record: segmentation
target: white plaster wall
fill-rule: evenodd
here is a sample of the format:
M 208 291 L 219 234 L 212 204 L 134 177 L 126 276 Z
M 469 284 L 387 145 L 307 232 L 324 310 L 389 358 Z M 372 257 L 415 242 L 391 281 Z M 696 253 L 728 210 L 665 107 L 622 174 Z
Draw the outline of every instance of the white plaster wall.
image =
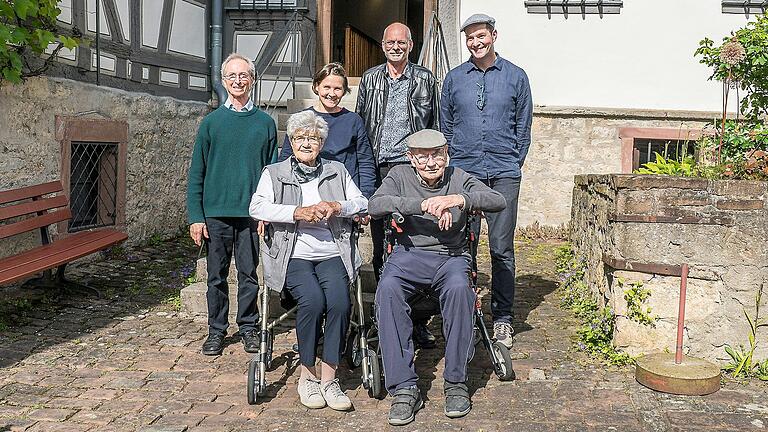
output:
M 708 37 L 718 42 L 732 31 L 741 27 L 748 21 L 744 15 L 721 13 L 721 0 L 625 0 L 620 15 L 586 15 L 586 19 L 572 13 L 567 20 L 563 15 L 527 14 L 523 0 L 448 0 L 444 3 L 459 2 L 459 23 L 474 13 L 488 13 L 496 18 L 498 32 L 497 51 L 504 57 L 525 69 L 530 78 L 534 102 L 539 105 L 682 110 L 717 111 L 721 109 L 721 83 L 707 81 L 711 71 L 692 56 L 700 39 Z M 462 59 L 467 60 L 468 53 L 456 26 L 454 35 L 459 41 Z M 450 37 L 450 29 L 446 27 L 446 37 Z

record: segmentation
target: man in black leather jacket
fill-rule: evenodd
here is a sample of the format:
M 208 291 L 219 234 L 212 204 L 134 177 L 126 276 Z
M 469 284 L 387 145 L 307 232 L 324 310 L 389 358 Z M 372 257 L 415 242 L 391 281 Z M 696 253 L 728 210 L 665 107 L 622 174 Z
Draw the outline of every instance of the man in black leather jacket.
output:
M 440 96 L 436 78 L 430 70 L 410 62 L 408 56 L 413 47 L 410 29 L 402 23 L 392 23 L 385 29 L 381 45 L 387 59 L 386 63 L 371 68 L 363 74 L 359 87 L 356 112 L 363 118 L 377 164 L 377 188 L 381 183 L 381 179 L 385 178 L 392 167 L 409 163 L 406 153 L 407 147 L 405 138 L 413 133 L 423 129 L 438 129 L 439 125 L 438 115 L 439 111 L 438 101 Z M 384 230 L 383 221 L 373 219 L 371 223 L 371 233 L 373 244 L 373 266 L 377 281 L 383 265 L 384 245 Z M 421 347 L 434 347 L 435 339 L 427 330 L 425 323 L 414 323 L 414 342 Z

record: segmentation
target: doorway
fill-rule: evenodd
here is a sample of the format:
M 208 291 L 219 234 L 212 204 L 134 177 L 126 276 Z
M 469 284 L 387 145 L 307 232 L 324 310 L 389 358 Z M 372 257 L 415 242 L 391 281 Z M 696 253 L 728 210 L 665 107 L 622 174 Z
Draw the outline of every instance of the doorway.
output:
M 403 22 L 411 29 L 414 48 L 410 55 L 410 61 L 417 62 L 423 40 L 425 15 L 424 0 L 332 0 L 330 11 L 330 45 L 329 60 L 343 63 L 350 76 L 361 76 L 365 70 L 385 61 L 380 42 L 385 28 L 393 22 Z M 324 20 L 321 14 L 320 21 Z

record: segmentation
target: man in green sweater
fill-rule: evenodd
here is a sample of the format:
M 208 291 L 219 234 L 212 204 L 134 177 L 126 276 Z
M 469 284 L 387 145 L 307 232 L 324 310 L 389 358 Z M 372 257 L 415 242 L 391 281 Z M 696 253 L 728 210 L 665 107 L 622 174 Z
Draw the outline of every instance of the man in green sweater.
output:
M 255 221 L 249 217 L 248 207 L 264 167 L 277 159 L 277 135 L 274 120 L 255 106 L 250 96 L 255 79 L 255 68 L 251 60 L 234 52 L 226 58 L 222 65 L 222 77 L 229 97 L 224 104 L 204 118 L 199 128 L 193 152 L 188 182 L 187 205 L 190 236 L 198 246 L 205 242 L 208 248 L 207 262 L 208 278 L 207 300 L 209 334 L 201 349 L 204 355 L 220 355 L 223 350 L 223 342 L 228 325 L 229 293 L 227 278 L 233 251 L 238 274 L 238 300 L 237 323 L 246 353 L 258 352 L 259 345 L 257 299 L 258 285 L 256 269 L 258 264 L 259 242 Z

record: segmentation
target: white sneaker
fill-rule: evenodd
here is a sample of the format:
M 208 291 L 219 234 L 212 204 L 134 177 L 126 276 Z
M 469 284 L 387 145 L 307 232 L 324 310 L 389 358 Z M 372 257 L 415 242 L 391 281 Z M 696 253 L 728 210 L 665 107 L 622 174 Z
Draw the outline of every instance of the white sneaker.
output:
M 498 342 L 504 345 L 508 348 L 512 348 L 513 342 L 514 329 L 511 324 L 504 322 L 495 322 L 493 326 L 494 334 L 494 339 Z
M 319 380 L 311 379 L 299 379 L 298 390 L 301 403 L 306 407 L 312 409 L 318 409 L 326 406 L 326 401 L 321 393 Z
M 352 405 L 351 401 L 345 393 L 340 387 L 338 379 L 333 380 L 321 386 L 322 395 L 329 407 L 338 411 L 346 411 L 351 409 Z

